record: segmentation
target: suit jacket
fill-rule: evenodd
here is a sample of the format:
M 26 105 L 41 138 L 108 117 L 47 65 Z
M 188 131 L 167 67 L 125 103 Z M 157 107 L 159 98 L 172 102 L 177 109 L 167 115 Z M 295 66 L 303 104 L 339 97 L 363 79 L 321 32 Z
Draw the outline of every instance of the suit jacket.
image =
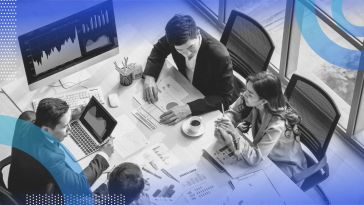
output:
M 201 29 L 200 30 L 202 40 L 200 48 L 197 55 L 192 84 L 201 92 L 205 95 L 205 98 L 196 100 L 188 103 L 193 115 L 196 115 L 219 109 L 222 103 L 227 107 L 231 104 L 233 92 L 233 82 L 232 63 L 228 52 L 225 46 Z M 157 80 L 166 58 L 171 53 L 180 73 L 186 77 L 186 64 L 184 56 L 177 52 L 173 45 L 172 45 L 167 42 L 166 36 L 163 36 L 154 46 L 149 57 L 145 68 L 144 75 L 152 76 Z
M 29 125 L 27 129 L 22 129 L 22 133 L 16 132 L 12 153 L 12 161 L 9 173 L 9 191 L 23 200 L 26 193 L 32 194 L 44 194 L 48 185 L 51 183 L 58 185 L 59 190 L 64 194 L 68 194 L 85 193 L 85 190 L 89 190 L 90 185 L 94 182 L 109 165 L 105 158 L 100 155 L 96 155 L 94 159 L 90 163 L 83 171 L 83 173 L 76 173 L 65 161 L 65 154 L 56 139 L 49 140 L 49 136 L 45 135 L 37 126 Z

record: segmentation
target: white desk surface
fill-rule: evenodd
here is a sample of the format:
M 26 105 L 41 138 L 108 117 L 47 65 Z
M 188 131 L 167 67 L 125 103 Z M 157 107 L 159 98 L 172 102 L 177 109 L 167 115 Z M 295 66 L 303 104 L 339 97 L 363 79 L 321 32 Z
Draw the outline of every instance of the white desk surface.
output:
M 93 77 L 80 85 L 88 87 L 100 86 L 103 91 L 106 103 L 105 107 L 109 110 L 115 118 L 125 113 L 137 126 L 151 143 L 161 141 L 180 159 L 183 164 L 195 164 L 202 169 L 207 171 L 216 182 L 214 183 L 224 186 L 230 178 L 225 174 L 220 173 L 202 157 L 202 149 L 207 147 L 217 139 L 213 136 L 214 128 L 214 120 L 222 114 L 218 111 L 212 112 L 202 115 L 206 127 L 205 132 L 202 136 L 196 139 L 192 139 L 183 135 L 181 131 L 181 122 L 173 126 L 161 126 L 155 130 L 151 131 L 141 123 L 131 114 L 131 110 L 137 108 L 138 104 L 132 98 L 136 90 L 142 89 L 142 80 L 135 80 L 131 86 L 124 87 L 119 84 L 119 76 L 115 70 L 113 63 L 116 59 L 117 63 L 121 63 L 122 57 L 129 56 L 130 61 L 140 63 L 144 66 L 152 45 L 148 42 L 132 39 L 139 37 L 135 36 L 130 39 L 119 43 L 120 53 L 118 55 L 87 68 Z M 277 191 L 287 204 L 312 204 L 311 199 L 298 187 L 276 166 L 267 158 L 269 166 L 264 168 L 265 173 Z M 50 96 L 66 91 L 62 88 L 45 87 L 34 91 L 29 91 L 26 84 L 25 77 L 2 88 L 23 111 L 28 109 L 32 110 L 31 101 L 35 98 Z M 172 76 L 189 94 L 182 102 L 187 102 L 204 96 L 196 89 L 167 61 L 162 71 L 160 78 L 164 76 Z M 111 93 L 117 93 L 122 104 L 117 108 L 110 108 L 107 99 L 107 95 Z M 162 139 L 151 139 L 150 136 L 157 132 L 163 132 L 166 136 Z M 111 159 L 112 163 L 116 164 L 126 160 L 114 154 Z M 71 91 L 83 88 L 80 86 L 76 86 L 67 90 Z M 88 163 L 87 159 L 81 161 L 81 166 L 84 166 Z M 122 48 L 132 48 L 134 49 L 128 50 Z

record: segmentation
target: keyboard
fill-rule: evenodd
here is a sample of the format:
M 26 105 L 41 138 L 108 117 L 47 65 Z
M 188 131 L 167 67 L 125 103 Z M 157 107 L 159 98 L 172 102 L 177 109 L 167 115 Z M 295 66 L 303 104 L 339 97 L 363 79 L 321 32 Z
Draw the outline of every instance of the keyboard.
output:
M 70 135 L 71 137 L 86 155 L 92 154 L 92 153 L 96 152 L 99 148 L 98 146 L 85 131 L 80 125 L 78 121 L 72 121 L 70 125 L 71 129 L 70 130 Z
M 94 88 L 90 88 L 82 90 L 70 92 L 68 92 L 58 95 L 52 96 L 52 97 L 61 99 L 67 102 L 67 103 L 70 107 L 71 110 L 75 109 L 81 106 L 86 106 L 88 103 L 91 97 L 93 96 L 102 104 L 106 103 L 105 102 L 102 91 L 100 87 L 92 87 Z M 43 98 L 38 98 L 40 99 L 36 99 L 32 102 L 35 112 L 37 108 L 39 103 Z

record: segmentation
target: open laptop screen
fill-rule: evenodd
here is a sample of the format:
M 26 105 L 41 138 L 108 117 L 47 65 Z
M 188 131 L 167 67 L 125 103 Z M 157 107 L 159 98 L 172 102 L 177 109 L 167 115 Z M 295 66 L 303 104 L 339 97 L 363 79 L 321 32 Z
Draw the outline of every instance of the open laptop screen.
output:
M 115 127 L 117 123 L 117 122 L 103 106 L 99 103 L 95 97 L 92 97 L 89 102 L 82 114 L 80 118 L 81 123 L 86 127 L 88 131 L 92 134 L 99 143 L 101 143 L 108 137 L 109 137 Z

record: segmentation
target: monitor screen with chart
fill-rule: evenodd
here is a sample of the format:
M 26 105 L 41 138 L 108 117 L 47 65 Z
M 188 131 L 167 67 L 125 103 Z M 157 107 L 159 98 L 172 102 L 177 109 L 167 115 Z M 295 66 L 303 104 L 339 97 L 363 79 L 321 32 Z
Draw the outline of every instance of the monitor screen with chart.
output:
M 116 27 L 112 0 L 108 0 L 70 16 L 22 35 L 18 37 L 26 75 L 30 90 L 49 84 L 78 71 L 108 58 L 118 53 L 118 44 Z

